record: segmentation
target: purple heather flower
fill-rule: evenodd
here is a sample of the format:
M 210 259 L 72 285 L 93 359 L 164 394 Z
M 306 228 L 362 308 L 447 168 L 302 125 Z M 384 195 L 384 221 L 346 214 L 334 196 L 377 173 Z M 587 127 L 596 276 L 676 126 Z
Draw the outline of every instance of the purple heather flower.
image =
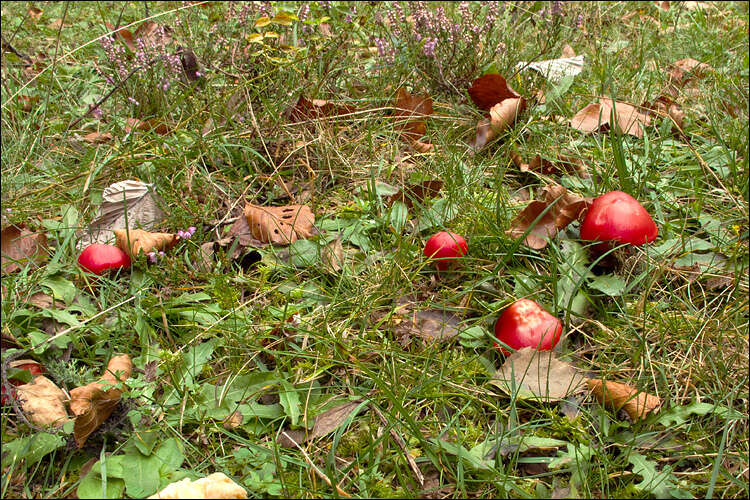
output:
M 163 251 L 159 251 L 158 253 L 159 257 L 163 257 L 165 256 L 165 252 Z
M 190 226 L 187 232 L 190 233 L 191 237 L 194 234 L 197 229 L 195 226 Z
M 91 110 L 92 117 L 93 116 L 97 119 L 101 119 L 103 116 L 103 114 L 102 110 L 98 107 L 96 107 Z
M 147 257 L 148 255 L 149 262 L 154 263 L 158 262 L 157 261 L 156 253 L 152 251 L 153 252 L 148 252 Z
M 136 106 L 138 106 L 140 105 L 138 101 L 135 99 L 131 97 L 127 97 L 128 101 L 129 101 Z
M 582 14 L 579 14 L 577 18 L 576 25 L 578 29 L 580 29 L 582 28 L 584 19 Z

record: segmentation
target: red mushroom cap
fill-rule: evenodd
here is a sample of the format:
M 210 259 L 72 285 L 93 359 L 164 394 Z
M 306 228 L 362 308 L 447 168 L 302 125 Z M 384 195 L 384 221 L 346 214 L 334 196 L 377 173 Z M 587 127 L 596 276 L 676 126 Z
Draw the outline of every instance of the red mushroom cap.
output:
M 512 348 L 517 349 L 528 347 L 542 351 L 554 348 L 560 338 L 562 331 L 562 325 L 560 320 L 545 310 L 535 301 L 528 299 L 519 299 L 508 307 L 497 320 L 494 329 L 496 338 Z M 508 351 L 497 344 L 494 345 L 501 350 L 504 354 L 509 355 Z
M 437 269 L 442 271 L 449 268 L 456 258 L 460 257 L 466 254 L 468 250 L 467 244 L 464 238 L 456 233 L 448 232 L 439 232 L 429 238 L 425 245 L 424 254 L 427 258 L 440 259 L 435 261 L 435 265 Z
M 625 192 L 619 191 L 612 191 L 595 199 L 588 210 L 580 230 L 581 239 L 587 241 L 613 241 L 635 245 L 642 245 L 652 241 L 658 236 L 658 228 L 650 215 L 638 201 Z
M 83 250 L 78 259 L 78 262 L 81 267 L 97 275 L 101 275 L 105 270 L 115 269 L 130 266 L 131 262 L 130 258 L 126 253 L 116 246 L 101 244 L 91 244 Z

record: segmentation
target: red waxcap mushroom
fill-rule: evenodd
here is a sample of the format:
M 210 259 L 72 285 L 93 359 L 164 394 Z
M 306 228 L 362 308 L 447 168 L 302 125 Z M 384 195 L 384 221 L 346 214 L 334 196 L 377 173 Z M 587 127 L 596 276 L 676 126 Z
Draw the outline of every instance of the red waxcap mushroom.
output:
M 83 250 L 78 259 L 78 262 L 81 267 L 97 275 L 101 275 L 105 271 L 112 269 L 117 269 L 130 266 L 131 262 L 130 257 L 118 247 L 104 244 L 91 244 Z
M 505 344 L 516 350 L 527 347 L 542 351 L 554 348 L 560 338 L 562 331 L 562 325 L 559 319 L 550 314 L 534 301 L 529 299 L 519 299 L 508 307 L 497 320 L 494 329 L 496 338 Z M 499 348 L 506 356 L 510 353 L 495 342 L 495 347 Z
M 427 258 L 437 259 L 434 263 L 438 270 L 443 271 L 456 264 L 456 259 L 466 254 L 468 250 L 467 243 L 463 237 L 455 233 L 445 232 L 439 232 L 429 238 L 425 245 L 424 254 Z
M 658 234 L 658 228 L 650 215 L 640 203 L 627 193 L 620 191 L 612 191 L 595 199 L 589 208 L 580 229 L 581 240 L 626 243 L 639 246 L 654 240 Z M 605 244 L 602 248 L 609 246 Z

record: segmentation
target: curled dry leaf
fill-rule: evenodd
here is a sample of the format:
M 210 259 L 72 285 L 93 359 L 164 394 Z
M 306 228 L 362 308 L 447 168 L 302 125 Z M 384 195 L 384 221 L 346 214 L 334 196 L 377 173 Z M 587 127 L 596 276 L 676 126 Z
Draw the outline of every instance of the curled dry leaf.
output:
M 314 426 L 309 439 L 313 439 L 324 436 L 332 432 L 341 426 L 347 419 L 357 408 L 361 404 L 361 400 L 357 400 L 348 402 L 332 408 L 320 414 L 316 417 Z
M 341 241 L 340 235 L 338 235 L 336 239 L 327 244 L 323 249 L 321 253 L 321 259 L 325 267 L 329 272 L 334 273 L 341 271 L 345 259 L 344 250 Z
M 300 96 L 297 103 L 285 113 L 292 122 L 298 122 L 348 114 L 356 111 L 355 107 L 347 105 L 332 103 L 333 102 L 317 99 L 309 100 L 300 94 Z
M 510 154 L 514 164 L 522 172 L 532 172 L 547 175 L 551 175 L 567 173 L 575 173 L 581 177 L 588 177 L 588 171 L 582 160 L 575 158 L 565 156 L 561 156 L 554 162 L 543 158 L 539 155 L 534 156 L 528 163 L 524 163 L 520 155 L 513 149 Z
M 432 145 L 418 140 L 426 134 L 426 126 L 425 117 L 429 116 L 433 114 L 432 100 L 429 95 L 412 95 L 403 88 L 398 89 L 395 105 L 395 115 L 397 118 L 397 128 L 401 130 L 401 138 L 419 152 L 428 152 L 434 147 Z
M 555 354 L 549 351 L 538 351 L 530 346 L 519 350 L 508 357 L 503 365 L 496 373 L 490 382 L 508 394 L 512 394 L 517 390 L 517 396 L 522 399 L 534 398 L 549 401 L 562 399 L 569 395 L 578 391 L 583 387 L 585 379 L 573 366 L 556 358 Z
M 424 200 L 434 198 L 438 196 L 439 192 L 443 185 L 443 181 L 437 180 L 430 180 L 405 186 L 399 191 L 388 198 L 387 202 L 387 206 L 391 206 L 397 201 L 404 202 L 409 209 L 413 208 L 414 203 L 423 203 Z
M 91 407 L 91 398 L 97 391 L 102 392 L 102 388 L 107 386 L 114 385 L 129 378 L 132 371 L 133 365 L 128 354 L 113 357 L 109 362 L 106 371 L 99 380 L 80 387 L 75 388 L 70 391 L 71 399 L 70 404 L 70 408 L 73 413 L 78 416 L 88 411 Z M 115 375 L 119 373 L 119 378 Z
M 71 390 L 70 410 L 76 415 L 74 427 L 74 437 L 79 448 L 83 446 L 88 438 L 112 413 L 121 399 L 122 390 L 115 387 L 104 390 L 105 387 L 116 384 L 129 378 L 133 367 L 129 355 L 121 355 L 112 358 L 107 365 L 107 369 L 99 380 Z
M 107 132 L 103 133 L 97 132 L 92 132 L 82 137 L 84 141 L 90 144 L 103 144 L 112 141 L 113 137 L 111 133 Z
M 449 340 L 460 333 L 459 324 L 459 318 L 455 313 L 443 310 L 431 309 L 418 310 L 417 305 L 407 301 L 410 299 L 402 299 L 391 319 L 391 323 L 396 337 L 402 345 L 406 346 L 410 344 L 413 337 L 418 337 L 430 342 L 440 342 Z
M 187 478 L 169 484 L 160 491 L 147 498 L 151 499 L 243 499 L 247 498 L 247 491 L 222 473 L 218 472 L 194 481 Z
M 262 242 L 280 245 L 288 245 L 299 239 L 306 239 L 312 236 L 315 218 L 310 208 L 305 205 L 293 205 L 277 207 L 266 207 L 258 206 L 248 203 L 245 208 L 244 213 L 253 236 Z
M 538 250 L 546 247 L 549 239 L 573 221 L 581 218 L 592 201 L 590 198 L 584 198 L 569 192 L 565 187 L 555 184 L 551 184 L 544 187 L 542 193 L 542 200 L 535 200 L 528 204 L 511 222 L 511 227 L 506 233 L 515 238 L 521 237 L 543 211 L 548 210 L 530 231 L 523 242 L 531 248 Z
M 39 425 L 49 425 L 60 426 L 69 420 L 64 404 L 67 399 L 65 393 L 52 382 L 43 375 L 37 376 L 29 383 L 18 386 L 16 389 L 21 407 L 31 421 Z
M 114 231 L 116 239 L 116 246 L 127 253 L 132 258 L 136 257 L 140 252 L 147 253 L 152 251 L 167 250 L 176 244 L 177 240 L 177 235 L 168 233 L 153 233 L 138 229 L 119 229 Z
M 657 410 L 661 405 L 661 400 L 657 397 L 640 391 L 628 385 L 605 380 L 591 379 L 587 379 L 586 382 L 589 388 L 600 403 L 616 410 L 624 409 L 633 421 L 645 418 L 649 412 Z
M 6 274 L 14 272 L 22 268 L 29 262 L 35 265 L 39 265 L 47 259 L 47 239 L 44 233 L 34 233 L 24 226 L 19 227 L 12 225 L 2 229 L 0 236 L 0 263 L 2 270 L 2 274 Z
M 656 99 L 651 104 L 645 103 L 644 107 L 661 116 L 670 116 L 678 127 L 682 128 L 685 115 L 680 106 L 690 99 L 697 89 L 689 88 L 683 92 L 683 88 L 690 82 L 702 78 L 714 71 L 711 66 L 691 58 L 685 58 L 672 64 L 666 69 L 667 84 Z
M 649 115 L 643 113 L 633 105 L 619 101 L 615 101 L 609 98 L 600 97 L 598 103 L 589 104 L 578 112 L 569 122 L 570 126 L 585 133 L 590 133 L 609 130 L 612 125 L 611 120 L 614 111 L 616 121 L 614 124 L 615 130 L 621 133 L 632 135 L 638 138 L 643 138 L 643 127 L 650 125 L 651 119 Z
M 518 98 L 521 96 L 512 89 L 501 75 L 497 74 L 486 74 L 476 79 L 468 90 L 471 100 L 476 106 L 485 111 L 489 111 L 496 105 L 507 99 Z
M 526 101 L 522 98 L 509 98 L 493 106 L 490 110 L 490 115 L 489 119 L 483 119 L 478 123 L 476 131 L 476 137 L 473 146 L 476 150 L 480 149 L 512 125 L 516 120 L 519 114 L 525 109 Z
M 126 221 L 130 228 L 139 227 L 146 229 L 152 228 L 165 217 L 159 206 L 161 199 L 155 192 L 155 186 L 135 180 L 125 180 L 113 184 L 105 188 L 102 194 L 103 201 L 99 208 L 99 213 L 97 217 L 81 235 L 76 245 L 77 250 L 81 250 L 92 243 L 113 244 L 114 236 L 111 230 L 126 228 Z
M 128 118 L 125 128 L 125 132 L 129 133 L 135 130 L 147 132 L 152 131 L 159 135 L 166 135 L 171 132 L 171 128 L 166 124 L 154 118 L 143 121 L 136 118 Z

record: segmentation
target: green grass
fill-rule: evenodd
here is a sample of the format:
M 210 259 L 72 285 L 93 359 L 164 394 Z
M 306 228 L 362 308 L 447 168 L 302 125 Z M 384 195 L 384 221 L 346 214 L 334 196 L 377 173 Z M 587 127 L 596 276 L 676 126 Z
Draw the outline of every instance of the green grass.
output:
M 317 468 L 352 497 L 548 497 L 554 493 L 590 497 L 710 496 L 736 499 L 748 496 L 748 9 L 741 1 L 690 12 L 676 3 L 666 12 L 649 3 L 570 3 L 552 27 L 540 15 L 548 3 L 530 2 L 506 7 L 495 24 L 499 52 L 470 49 L 460 63 L 444 67 L 417 48 L 400 49 L 388 63 L 367 49 L 386 34 L 375 13 L 384 17 L 391 4 L 359 5 L 354 24 L 346 21 L 351 6 L 337 1 L 330 11 L 311 1 L 310 34 L 296 21 L 254 29 L 255 13 L 242 30 L 224 1 L 204 9 L 179 3 L 43 3 L 39 20 L 28 14 L 29 3 L 5 2 L 2 8 L 3 39 L 38 63 L 26 70 L 20 57 L 2 52 L 2 221 L 45 232 L 50 242 L 48 263 L 3 276 L 2 331 L 26 349 L 69 326 L 73 330 L 61 341 L 22 355 L 41 361 L 53 381 L 67 390 L 95 380 L 112 354 L 129 353 L 137 367 L 117 411 L 77 450 L 69 427 L 46 435 L 28 427 L 8 405 L 2 408 L 2 442 L 20 457 L 3 456 L 2 496 L 64 497 L 101 484 L 82 481 L 85 462 L 105 456 L 112 495 L 135 496 L 150 482 L 117 477 L 118 460 L 130 468 L 162 469 L 154 484 L 224 471 L 255 496 L 315 497 L 340 495 L 322 480 L 299 449 L 279 446 L 282 431 L 311 429 L 316 416 L 344 401 L 361 400 L 364 408 L 333 433 L 300 444 Z M 661 412 L 633 424 L 585 394 L 558 404 L 541 404 L 506 396 L 487 382 L 504 360 L 488 336 L 501 310 L 522 296 L 532 298 L 565 322 L 558 355 L 588 373 L 627 383 L 663 399 Z M 572 224 L 541 252 L 506 236 L 511 220 L 524 205 L 514 194 L 555 181 L 586 197 L 626 189 L 652 213 L 660 229 L 658 240 L 621 259 L 614 272 L 597 269 L 578 242 L 578 223 Z M 173 233 L 194 225 L 198 232 L 153 266 L 141 255 L 131 272 L 93 284 L 77 267 L 76 232 L 94 220 L 105 186 L 133 177 L 156 185 L 167 218 L 156 229 Z M 211 270 L 196 266 L 199 245 L 219 239 L 247 202 L 276 206 L 290 203 L 279 181 L 306 199 L 321 230 L 309 255 L 275 256 L 284 249 L 263 248 L 261 264 L 248 269 L 218 249 Z M 557 58 L 566 42 L 587 59 L 583 71 L 557 100 L 527 110 L 513 128 L 476 154 L 468 147 L 479 115 L 464 86 L 492 66 L 527 98 L 551 86 L 531 70 L 514 75 L 517 62 Z M 138 72 L 102 104 L 102 120 L 88 115 L 68 131 L 68 126 L 113 88 L 102 77 L 114 71 L 97 39 L 106 34 L 104 23 L 127 25 L 148 18 L 173 28 L 174 43 L 193 49 L 205 76 L 195 83 L 173 80 L 167 93 L 158 88 L 166 74 L 160 65 Z M 654 99 L 666 83 L 665 67 L 688 56 L 710 65 L 716 71 L 696 83 L 696 93 L 687 101 L 682 134 L 667 120 L 657 120 L 642 139 L 614 134 L 582 135 L 566 121 L 599 94 L 638 104 Z M 406 296 L 426 308 L 456 311 L 463 330 L 478 326 L 486 335 L 436 344 L 400 338 L 398 304 Z M 415 154 L 403 143 L 391 112 L 398 87 L 433 96 L 435 114 L 426 121 L 432 153 Z M 427 179 L 444 180 L 440 197 L 410 211 L 409 219 L 424 220 L 430 204 L 437 216 L 433 224 L 395 226 L 396 217 L 374 190 L 377 181 L 397 187 Z M 470 251 L 459 270 L 438 277 L 421 252 L 428 236 L 447 228 L 467 239 Z M 512 165 L 511 148 L 526 159 L 538 154 L 553 161 L 560 154 L 582 158 L 592 176 L 524 174 Z M 301 95 L 355 106 L 353 115 L 293 124 L 283 114 Z M 355 262 L 347 271 L 329 273 L 315 251 L 340 233 Z M 124 132 L 128 117 L 164 119 L 171 126 L 168 134 Z M 29 303 L 32 294 L 63 288 L 70 294 L 57 312 Z M 400 436 L 426 480 L 421 486 L 390 429 Z M 114 141 L 92 146 L 80 138 L 95 131 L 112 133 Z M 722 265 L 696 277 L 690 265 L 719 257 Z M 609 274 L 625 284 L 623 293 L 608 293 L 601 276 Z M 247 34 L 273 30 L 284 36 L 249 44 Z M 561 440 L 554 448 L 519 446 L 543 438 Z M 238 407 L 245 418 L 237 428 L 223 423 Z M 277 2 L 274 7 L 298 14 L 300 4 Z M 728 286 L 711 288 L 711 278 L 729 277 Z M 142 448 L 146 430 L 158 452 Z M 447 15 L 458 20 L 457 4 L 445 4 Z M 319 21 L 329 24 L 332 37 L 320 34 Z M 283 50 L 302 38 L 305 50 Z M 379 408 L 388 423 L 384 425 L 369 405 Z M 217 128 L 203 134 L 209 116 Z M 65 17 L 62 30 L 49 24 Z

